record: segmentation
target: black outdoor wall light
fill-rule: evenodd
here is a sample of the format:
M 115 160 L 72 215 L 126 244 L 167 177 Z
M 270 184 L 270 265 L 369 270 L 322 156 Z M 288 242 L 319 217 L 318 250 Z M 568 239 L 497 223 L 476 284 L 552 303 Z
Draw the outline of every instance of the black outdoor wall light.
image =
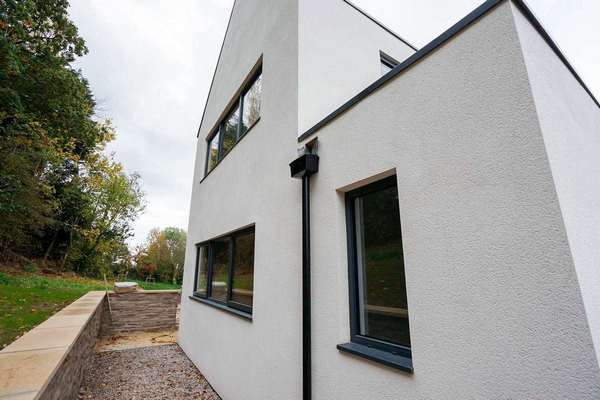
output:
M 318 155 L 310 153 L 304 153 L 296 159 L 290 163 L 291 175 L 294 178 L 308 178 L 313 174 L 318 172 L 319 163 L 319 159 Z

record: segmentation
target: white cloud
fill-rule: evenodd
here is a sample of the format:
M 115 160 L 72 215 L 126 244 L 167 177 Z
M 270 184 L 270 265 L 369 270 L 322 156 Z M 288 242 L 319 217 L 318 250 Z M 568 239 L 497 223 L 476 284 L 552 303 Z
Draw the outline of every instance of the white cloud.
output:
M 148 208 L 136 224 L 134 244 L 142 242 L 151 228 L 170 226 L 187 228 L 197 130 L 231 9 L 234 0 L 72 0 L 70 12 L 91 52 L 76 63 L 83 70 L 99 103 L 100 116 L 112 118 L 119 136 L 109 148 L 129 171 L 138 171 L 142 176 L 144 189 L 147 194 Z M 532 8 L 593 91 L 600 96 L 600 39 L 596 25 L 600 15 L 600 2 L 596 0 L 530 0 Z M 356 4 L 415 45 L 421 47 L 482 3 L 477 0 L 354 0 Z
M 201 1 L 191 0 L 169 1 L 162 0 L 73 0 L 69 11 L 91 51 L 76 63 L 88 79 L 99 104 L 99 116 L 112 118 L 119 137 L 108 148 L 129 172 L 136 171 L 141 174 L 148 207 L 136 224 L 133 245 L 142 242 L 152 227 L 176 226 L 186 229 L 189 210 L 197 129 L 233 1 L 205 0 Z

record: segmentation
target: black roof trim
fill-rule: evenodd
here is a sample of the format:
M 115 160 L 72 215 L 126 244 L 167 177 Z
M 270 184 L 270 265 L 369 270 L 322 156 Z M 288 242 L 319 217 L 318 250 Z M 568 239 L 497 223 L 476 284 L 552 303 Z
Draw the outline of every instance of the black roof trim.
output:
M 415 51 L 418 51 L 418 49 L 406 40 L 379 21 L 363 10 L 348 0 L 341 0 L 350 6 L 379 26 L 387 32 L 401 41 L 405 44 L 410 47 Z
M 298 142 L 302 142 L 368 96 L 375 92 L 389 81 L 393 79 L 420 61 L 456 35 L 500 4 L 506 1 L 513 1 L 546 42 L 592 99 L 599 108 L 600 104 L 593 94 L 577 73 L 523 0 L 488 0 L 443 33 L 408 58 L 385 75 L 380 78 L 317 123 L 298 137 Z
M 199 137 L 200 131 L 202 127 L 207 107 L 210 97 L 214 83 L 216 75 L 221 58 L 222 53 L 225 42 L 229 29 L 234 10 L 237 2 L 237 0 L 234 1 L 229 18 L 226 30 L 221 46 L 211 82 L 210 88 L 206 98 L 200 124 L 198 128 L 196 137 Z

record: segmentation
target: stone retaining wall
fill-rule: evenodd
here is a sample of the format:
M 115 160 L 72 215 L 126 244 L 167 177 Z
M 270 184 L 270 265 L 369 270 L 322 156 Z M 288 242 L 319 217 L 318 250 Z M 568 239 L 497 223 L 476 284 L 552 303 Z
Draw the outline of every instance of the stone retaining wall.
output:
M 76 399 L 84 375 L 91 362 L 95 344 L 99 335 L 112 335 L 138 331 L 152 331 L 177 329 L 176 315 L 180 296 L 179 291 L 143 291 L 125 294 L 108 293 L 113 313 L 109 312 L 106 292 L 90 292 L 66 307 L 12 343 L 0 352 L 0 400 L 67 400 Z
M 122 334 L 139 331 L 151 331 L 172 330 L 177 329 L 177 321 L 176 319 L 177 309 L 180 299 L 180 294 L 178 290 L 167 290 L 163 291 L 141 291 L 129 293 L 109 293 L 108 300 L 110 303 L 110 312 L 108 306 L 107 302 L 104 307 L 105 311 L 103 315 L 101 332 L 102 336 L 109 336 Z
M 8 399 L 31 400 L 37 399 L 50 400 L 65 400 L 76 399 L 83 375 L 89 365 L 100 329 L 105 292 L 89 292 L 42 323 L 12 343 L 0 352 L 0 400 Z
M 99 334 L 103 312 L 103 305 L 100 305 L 96 310 L 71 348 L 63 362 L 49 382 L 39 398 L 41 400 L 55 400 L 76 399 L 78 394 L 79 389 L 85 373 L 90 365 L 93 358 L 93 350 Z M 102 302 L 106 304 L 106 299 Z

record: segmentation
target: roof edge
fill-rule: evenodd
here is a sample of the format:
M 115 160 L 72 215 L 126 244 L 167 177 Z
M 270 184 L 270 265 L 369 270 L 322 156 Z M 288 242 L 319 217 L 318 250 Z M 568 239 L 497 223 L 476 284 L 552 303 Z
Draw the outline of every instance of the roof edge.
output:
M 557 44 L 553 40 L 549 34 L 545 29 L 539 20 L 523 0 L 512 0 L 513 2 L 535 29 L 542 37 L 547 44 L 561 61 L 591 98 L 594 103 L 600 108 L 600 103 L 568 60 Z
M 413 45 L 391 29 L 382 23 L 362 9 L 350 1 L 348 0 L 341 0 L 345 3 L 356 10 L 363 15 L 387 32 L 411 48 L 415 51 L 418 51 L 418 48 Z
M 299 143 L 310 137 L 323 127 L 347 111 L 355 105 L 376 91 L 388 82 L 408 69 L 430 54 L 481 17 L 506 0 L 488 0 L 458 22 L 401 63 L 385 75 L 378 79 L 349 100 L 306 131 L 302 135 L 297 138 Z
M 233 14 L 237 1 L 238 0 L 234 0 L 230 14 L 228 22 L 219 53 L 213 74 L 211 82 L 204 105 L 204 107 L 199 127 L 198 128 L 196 136 L 198 138 L 200 134 L 200 131 L 203 125 L 204 120 L 209 99 L 211 94 L 215 79 L 217 70 L 220 63 L 223 49 L 229 30 Z
M 559 58 L 600 109 L 600 104 L 550 36 L 523 0 L 488 0 L 482 4 L 462 19 L 408 58 L 385 75 L 374 82 L 321 120 L 298 137 L 298 142 L 302 142 L 313 135 L 322 128 L 382 87 L 389 81 L 400 75 L 414 65 L 436 50 L 455 36 L 505 1 L 512 1 L 521 11 L 527 19 Z M 350 4 L 347 0 L 344 1 Z

